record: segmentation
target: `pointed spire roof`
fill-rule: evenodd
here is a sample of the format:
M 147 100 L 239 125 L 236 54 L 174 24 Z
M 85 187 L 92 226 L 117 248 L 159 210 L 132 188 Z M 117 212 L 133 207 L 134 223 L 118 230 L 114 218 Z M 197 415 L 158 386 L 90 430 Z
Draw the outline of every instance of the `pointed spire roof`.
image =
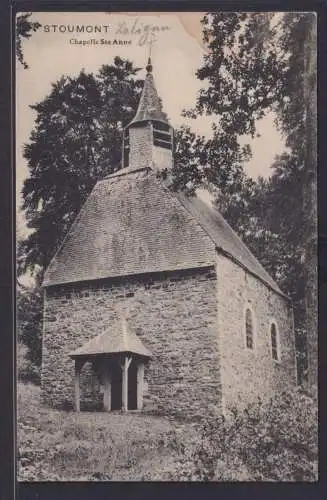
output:
M 150 351 L 145 347 L 140 339 L 133 332 L 128 329 L 125 318 L 122 318 L 120 322 L 114 323 L 110 328 L 101 334 L 87 342 L 82 346 L 68 355 L 73 358 L 90 356 L 91 355 L 122 353 L 127 352 L 150 358 L 152 355 Z
M 154 120 L 163 122 L 169 124 L 168 118 L 166 114 L 163 110 L 161 101 L 159 97 L 156 89 L 152 72 L 153 66 L 152 68 L 151 60 L 149 57 L 148 62 L 146 67 L 147 73 L 145 78 L 144 85 L 138 107 L 136 114 L 132 121 L 128 125 L 128 127 L 136 123 L 150 120 Z

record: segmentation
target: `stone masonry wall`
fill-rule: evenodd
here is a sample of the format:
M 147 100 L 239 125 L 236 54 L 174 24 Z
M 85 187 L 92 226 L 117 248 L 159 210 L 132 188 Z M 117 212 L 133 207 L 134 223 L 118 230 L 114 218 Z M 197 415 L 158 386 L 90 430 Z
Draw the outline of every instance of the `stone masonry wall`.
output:
M 223 401 L 226 406 L 235 404 L 242 405 L 254 400 L 259 396 L 264 399 L 268 398 L 276 393 L 296 384 L 296 372 L 295 347 L 293 325 L 293 316 L 291 304 L 284 298 L 268 288 L 264 284 L 227 258 L 218 253 L 217 262 L 217 282 L 219 343 L 221 370 L 221 381 L 223 389 Z M 254 319 L 254 350 L 246 348 L 245 331 L 245 310 L 248 306 L 253 311 Z M 273 361 L 271 353 L 270 326 L 272 321 L 276 322 L 280 338 L 280 362 Z
M 185 416 L 202 415 L 220 404 L 220 393 L 219 358 L 217 338 L 217 321 L 216 276 L 214 267 L 192 271 L 166 274 L 159 277 L 133 278 L 120 283 L 104 282 L 95 286 L 86 285 L 81 286 L 55 287 L 47 289 L 45 297 L 44 317 L 42 382 L 42 392 L 43 402 L 54 407 L 72 406 L 74 383 L 73 384 L 74 364 L 67 354 L 102 332 L 117 318 L 117 311 L 124 311 L 130 329 L 134 331 L 151 351 L 154 356 L 145 370 L 146 391 L 144 401 L 144 410 L 170 414 L 181 412 Z
M 158 170 L 159 171 L 163 169 L 172 169 L 173 159 L 172 151 L 158 146 L 153 146 L 153 156 L 154 168 Z
M 147 166 L 152 168 L 153 156 L 153 145 L 152 128 L 150 124 L 146 126 L 138 127 L 130 127 L 129 132 L 129 145 L 130 149 L 129 158 L 129 166 L 135 168 L 143 168 Z

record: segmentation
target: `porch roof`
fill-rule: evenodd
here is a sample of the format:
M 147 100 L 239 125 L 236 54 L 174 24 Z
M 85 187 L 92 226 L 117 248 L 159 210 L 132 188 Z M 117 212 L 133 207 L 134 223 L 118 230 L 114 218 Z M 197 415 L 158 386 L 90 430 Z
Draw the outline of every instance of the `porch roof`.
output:
M 123 318 L 120 322 L 115 323 L 108 329 L 99 335 L 93 338 L 77 349 L 69 354 L 70 358 L 75 358 L 107 354 L 122 353 L 127 352 L 149 358 L 153 356 L 151 353 L 144 345 L 137 335 L 128 329 L 126 322 Z

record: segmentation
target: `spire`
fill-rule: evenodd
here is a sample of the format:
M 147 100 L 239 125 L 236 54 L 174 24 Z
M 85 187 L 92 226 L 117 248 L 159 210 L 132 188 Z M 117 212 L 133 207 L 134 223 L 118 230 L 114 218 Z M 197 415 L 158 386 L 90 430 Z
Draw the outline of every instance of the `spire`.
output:
M 151 58 L 149 56 L 148 62 L 146 68 L 147 73 L 145 78 L 144 85 L 138 107 L 136 114 L 132 121 L 128 125 L 128 127 L 138 122 L 142 122 L 151 120 L 163 122 L 169 124 L 167 116 L 163 111 L 161 101 L 159 97 L 156 89 L 152 72 L 153 67 L 151 62 Z

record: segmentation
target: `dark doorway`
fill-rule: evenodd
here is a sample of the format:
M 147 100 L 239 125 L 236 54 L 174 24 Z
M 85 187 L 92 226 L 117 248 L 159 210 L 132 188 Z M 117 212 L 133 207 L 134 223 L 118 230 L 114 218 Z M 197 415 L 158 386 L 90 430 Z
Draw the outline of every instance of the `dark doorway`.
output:
M 122 369 L 118 363 L 113 363 L 111 369 L 111 410 L 120 410 L 122 407 Z
M 122 371 L 121 367 L 119 363 L 113 363 L 111 367 L 111 410 L 122 410 Z M 137 363 L 134 361 L 132 361 L 129 367 L 128 372 L 128 410 L 137 410 Z
M 137 364 L 133 361 L 132 361 L 129 368 L 128 373 L 128 410 L 133 410 L 137 409 Z

